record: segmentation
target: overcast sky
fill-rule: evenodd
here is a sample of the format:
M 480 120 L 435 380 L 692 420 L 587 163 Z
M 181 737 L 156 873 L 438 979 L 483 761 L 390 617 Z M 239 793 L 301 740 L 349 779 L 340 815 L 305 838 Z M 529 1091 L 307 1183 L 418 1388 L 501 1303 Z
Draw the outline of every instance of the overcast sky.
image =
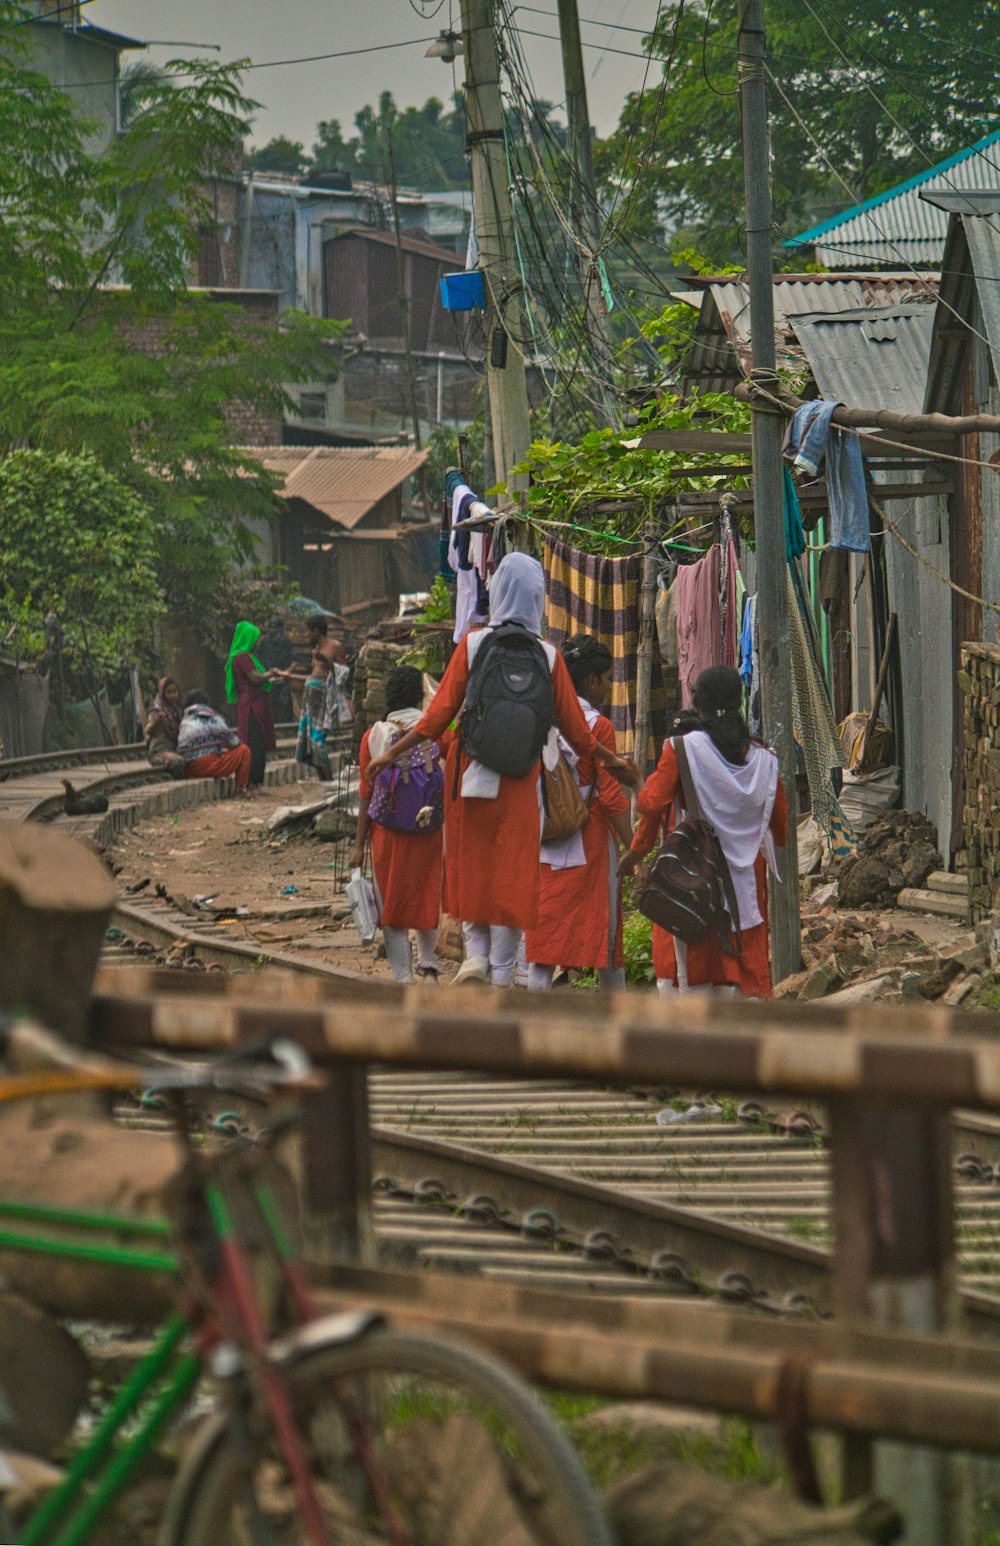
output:
M 270 0 L 139 0 L 92 0 L 84 13 L 92 22 L 141 40 L 163 40 L 168 46 L 149 49 L 154 61 L 191 53 L 190 45 L 218 44 L 222 60 L 249 58 L 256 64 L 400 42 L 406 46 L 305 64 L 292 64 L 252 70 L 243 78 L 247 94 L 262 104 L 252 137 L 257 144 L 283 133 L 311 148 L 316 122 L 334 117 L 349 131 L 356 112 L 388 88 L 400 107 L 419 104 L 433 94 L 447 102 L 453 88 L 451 66 L 423 56 L 428 43 L 447 24 L 450 6 L 458 16 L 458 0 L 443 0 L 437 15 L 428 19 L 418 12 L 434 10 L 433 0 Z M 614 27 L 583 24 L 584 57 L 592 122 L 602 136 L 614 128 L 627 93 L 642 85 L 643 59 L 612 53 L 601 44 L 640 55 L 641 32 L 621 29 L 649 27 L 656 12 L 656 0 L 580 0 L 581 19 L 597 16 Z M 520 6 L 516 17 L 538 95 L 559 103 L 563 96 L 559 43 L 529 34 L 543 33 L 557 39 L 557 24 L 555 14 L 557 0 L 530 0 L 532 11 Z M 457 80 L 462 83 L 461 60 L 456 62 Z

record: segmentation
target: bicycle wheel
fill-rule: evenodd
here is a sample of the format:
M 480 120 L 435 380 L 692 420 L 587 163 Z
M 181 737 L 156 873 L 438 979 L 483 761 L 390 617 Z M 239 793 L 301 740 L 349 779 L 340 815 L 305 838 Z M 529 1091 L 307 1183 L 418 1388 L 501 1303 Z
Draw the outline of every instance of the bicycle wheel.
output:
M 378 1328 L 352 1343 L 332 1342 L 312 1346 L 287 1371 L 300 1434 L 305 1441 L 330 1540 L 338 1546 L 388 1546 L 394 1541 L 348 1428 L 352 1413 L 362 1417 L 379 1487 L 386 1493 L 409 1546 L 612 1546 L 610 1530 L 574 1449 L 534 1394 L 518 1377 L 475 1350 Z M 182 1468 L 165 1517 L 161 1546 L 313 1546 L 297 1513 L 295 1494 L 269 1427 L 257 1432 L 249 1445 L 223 1413 L 211 1419 Z

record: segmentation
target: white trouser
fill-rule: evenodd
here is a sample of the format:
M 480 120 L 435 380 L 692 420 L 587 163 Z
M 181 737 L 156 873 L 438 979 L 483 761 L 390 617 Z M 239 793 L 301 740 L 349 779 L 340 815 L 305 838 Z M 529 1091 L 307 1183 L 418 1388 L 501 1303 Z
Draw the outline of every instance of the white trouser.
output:
M 528 967 L 528 990 L 536 992 L 551 990 L 555 970 L 553 966 L 530 963 Z M 626 986 L 624 967 L 598 968 L 598 986 L 601 991 L 624 991 Z
M 383 937 L 386 955 L 395 981 L 411 984 L 414 980 L 409 931 L 404 929 L 390 926 L 383 926 Z M 438 929 L 414 931 L 417 943 L 417 964 L 420 969 L 430 968 L 437 971 L 439 964 L 435 956 Z
M 490 980 L 493 985 L 509 986 L 515 971 L 522 934 L 521 930 L 509 927 L 465 922 L 462 926 L 467 958 L 478 957 L 488 959 L 490 966 Z

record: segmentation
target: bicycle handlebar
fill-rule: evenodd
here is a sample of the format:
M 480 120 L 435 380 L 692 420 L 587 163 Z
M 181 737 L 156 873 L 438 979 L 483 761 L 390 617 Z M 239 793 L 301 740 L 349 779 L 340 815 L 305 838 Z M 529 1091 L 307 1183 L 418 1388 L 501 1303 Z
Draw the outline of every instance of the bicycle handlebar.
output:
M 197 1068 L 143 1069 L 105 1059 L 69 1043 L 32 1019 L 0 1017 L 0 1053 L 13 1075 L 5 1079 L 0 1072 L 0 1103 L 30 1096 L 92 1090 L 132 1090 L 138 1085 L 155 1092 L 232 1089 L 236 1072 L 241 1086 L 261 1093 L 284 1088 L 299 1090 L 318 1087 L 322 1083 L 305 1051 L 287 1039 L 262 1040 L 237 1049 Z

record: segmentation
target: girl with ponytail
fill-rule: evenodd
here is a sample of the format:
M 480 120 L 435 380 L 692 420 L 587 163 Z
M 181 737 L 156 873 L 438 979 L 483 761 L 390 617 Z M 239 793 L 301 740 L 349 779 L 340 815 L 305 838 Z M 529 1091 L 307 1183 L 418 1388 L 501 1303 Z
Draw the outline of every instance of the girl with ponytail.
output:
M 569 839 L 542 844 L 540 898 L 537 924 L 525 932 L 529 991 L 550 990 L 556 966 L 597 969 L 599 987 L 617 991 L 625 988 L 620 883 L 617 874 L 619 842 L 626 850 L 632 840 L 629 803 L 616 779 L 591 755 L 577 756 L 565 741 L 560 745 L 589 810 L 582 830 Z M 616 747 L 614 727 L 601 711 L 610 697 L 613 658 L 605 645 L 589 635 L 578 635 L 563 644 L 562 653 L 584 717 L 598 744 L 614 753 Z
M 742 687 L 737 671 L 719 665 L 702 672 L 694 686 L 694 702 L 700 726 L 686 733 L 684 743 L 694 791 L 703 817 L 715 828 L 730 870 L 739 913 L 739 950 L 731 956 L 723 952 L 717 930 L 701 943 L 686 945 L 653 926 L 653 953 L 658 989 L 663 994 L 675 991 L 727 992 L 752 997 L 771 997 L 767 911 L 767 869 L 777 875 L 773 848 L 787 842 L 788 807 L 775 756 L 769 749 L 751 739 L 742 711 Z M 621 862 L 620 873 L 631 873 L 656 844 L 661 823 L 673 807 L 683 806 L 683 793 L 674 740 L 666 741 L 657 768 L 637 796 L 641 819 L 630 849 Z

